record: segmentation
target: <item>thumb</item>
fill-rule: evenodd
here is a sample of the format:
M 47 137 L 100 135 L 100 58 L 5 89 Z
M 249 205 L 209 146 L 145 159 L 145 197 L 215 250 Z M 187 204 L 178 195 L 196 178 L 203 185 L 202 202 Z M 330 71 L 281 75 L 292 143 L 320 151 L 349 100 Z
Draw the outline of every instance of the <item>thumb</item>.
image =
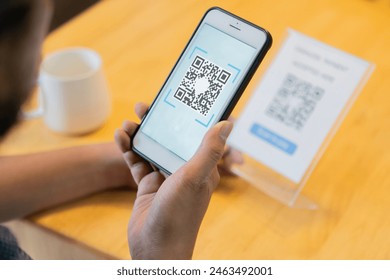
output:
M 209 130 L 204 137 L 202 142 L 200 146 L 195 154 L 190 160 L 186 166 L 192 170 L 197 170 L 197 176 L 202 177 L 207 177 L 217 165 L 217 164 L 222 157 L 224 153 L 224 148 L 228 137 L 233 127 L 233 123 L 229 121 L 221 121 Z

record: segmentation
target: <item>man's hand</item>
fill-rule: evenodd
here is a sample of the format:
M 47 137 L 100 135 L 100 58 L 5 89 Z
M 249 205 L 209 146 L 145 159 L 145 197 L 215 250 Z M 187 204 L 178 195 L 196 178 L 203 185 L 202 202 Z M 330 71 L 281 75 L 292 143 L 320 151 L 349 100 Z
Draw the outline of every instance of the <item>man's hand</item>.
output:
M 116 142 L 124 154 L 125 160 L 129 167 L 135 181 L 138 185 L 138 191 L 128 229 L 128 235 L 130 251 L 133 259 L 191 259 L 198 231 L 208 206 L 212 194 L 220 179 L 217 165 L 223 156 L 226 140 L 232 129 L 232 123 L 228 121 L 222 121 L 209 130 L 205 136 L 200 147 L 193 157 L 188 162 L 172 175 L 166 178 L 158 171 L 154 170 L 149 163 L 145 161 L 133 152 L 130 148 L 131 139 L 137 127 L 136 123 L 127 121 L 123 125 L 122 129 L 118 129 L 115 136 Z M 141 118 L 146 111 L 147 106 L 143 104 L 137 104 L 136 113 Z

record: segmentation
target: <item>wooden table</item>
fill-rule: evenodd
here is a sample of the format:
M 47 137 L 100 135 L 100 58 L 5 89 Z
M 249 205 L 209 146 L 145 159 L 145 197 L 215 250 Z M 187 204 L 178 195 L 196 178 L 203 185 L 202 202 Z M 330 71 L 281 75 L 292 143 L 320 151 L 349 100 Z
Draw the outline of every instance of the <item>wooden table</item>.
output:
M 290 27 L 376 64 L 376 69 L 332 141 L 307 183 L 303 193 L 319 204 L 320 209 L 316 211 L 292 209 L 278 203 L 239 178 L 224 178 L 214 195 L 200 231 L 194 254 L 196 259 L 390 259 L 390 103 L 390 1 L 334 0 L 314 1 L 310 0 L 248 1 L 194 1 L 105 0 L 93 7 L 49 36 L 44 45 L 44 53 L 70 46 L 85 46 L 97 50 L 103 58 L 106 72 L 112 91 L 114 110 L 107 124 L 99 131 L 83 137 L 67 137 L 50 132 L 40 120 L 25 121 L 1 145 L 0 154 L 18 154 L 111 140 L 115 129 L 126 119 L 136 119 L 132 108 L 137 101 L 152 101 L 204 12 L 211 6 L 220 6 L 268 29 L 274 37 L 274 46 L 257 73 L 234 113 L 238 114 L 275 54 L 288 27 Z M 15 225 L 31 231 L 23 234 L 45 236 L 45 245 L 51 247 L 50 240 L 56 240 L 64 246 L 57 248 L 57 254 L 45 257 L 106 258 L 130 258 L 127 246 L 126 228 L 135 196 L 133 192 L 125 189 L 100 194 L 34 215 Z M 65 248 L 89 251 L 90 255 L 64 255 Z

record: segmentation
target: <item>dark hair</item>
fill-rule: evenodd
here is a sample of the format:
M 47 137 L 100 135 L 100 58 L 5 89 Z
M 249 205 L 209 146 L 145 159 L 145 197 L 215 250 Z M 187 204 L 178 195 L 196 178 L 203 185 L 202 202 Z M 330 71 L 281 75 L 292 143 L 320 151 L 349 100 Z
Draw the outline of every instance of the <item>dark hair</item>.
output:
M 4 36 L 4 33 L 8 33 L 13 31 L 23 24 L 25 20 L 29 10 L 29 6 L 27 2 L 19 1 L 1 0 L 0 7 L 0 36 Z M 15 1 L 17 3 L 11 3 Z
M 25 81 L 21 81 L 16 76 L 14 68 L 18 61 L 12 61 L 14 57 L 13 48 L 13 44 L 20 36 L 24 36 L 23 32 L 27 24 L 28 26 L 28 16 L 31 9 L 33 0 L 0 0 L 0 85 L 0 139 L 17 121 L 21 105 L 23 104 L 29 95 L 30 89 L 26 86 L 20 85 Z M 25 69 L 28 71 L 33 69 Z
M 0 102 L 0 139 L 6 134 L 13 125 L 17 122 L 20 110 L 20 107 L 22 102 L 18 102 L 18 100 L 16 99 L 11 99 L 6 102 Z

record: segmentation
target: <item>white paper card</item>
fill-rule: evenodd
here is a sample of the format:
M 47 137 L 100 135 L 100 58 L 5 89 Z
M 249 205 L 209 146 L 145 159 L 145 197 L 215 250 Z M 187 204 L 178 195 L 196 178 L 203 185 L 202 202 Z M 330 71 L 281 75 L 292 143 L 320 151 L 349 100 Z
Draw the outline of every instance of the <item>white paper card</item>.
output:
M 229 139 L 229 144 L 286 177 L 296 183 L 300 182 L 329 132 L 335 124 L 347 103 L 362 84 L 362 80 L 367 79 L 373 68 L 370 63 L 320 42 L 295 31 L 289 30 L 288 36 L 278 54 L 240 116 Z

